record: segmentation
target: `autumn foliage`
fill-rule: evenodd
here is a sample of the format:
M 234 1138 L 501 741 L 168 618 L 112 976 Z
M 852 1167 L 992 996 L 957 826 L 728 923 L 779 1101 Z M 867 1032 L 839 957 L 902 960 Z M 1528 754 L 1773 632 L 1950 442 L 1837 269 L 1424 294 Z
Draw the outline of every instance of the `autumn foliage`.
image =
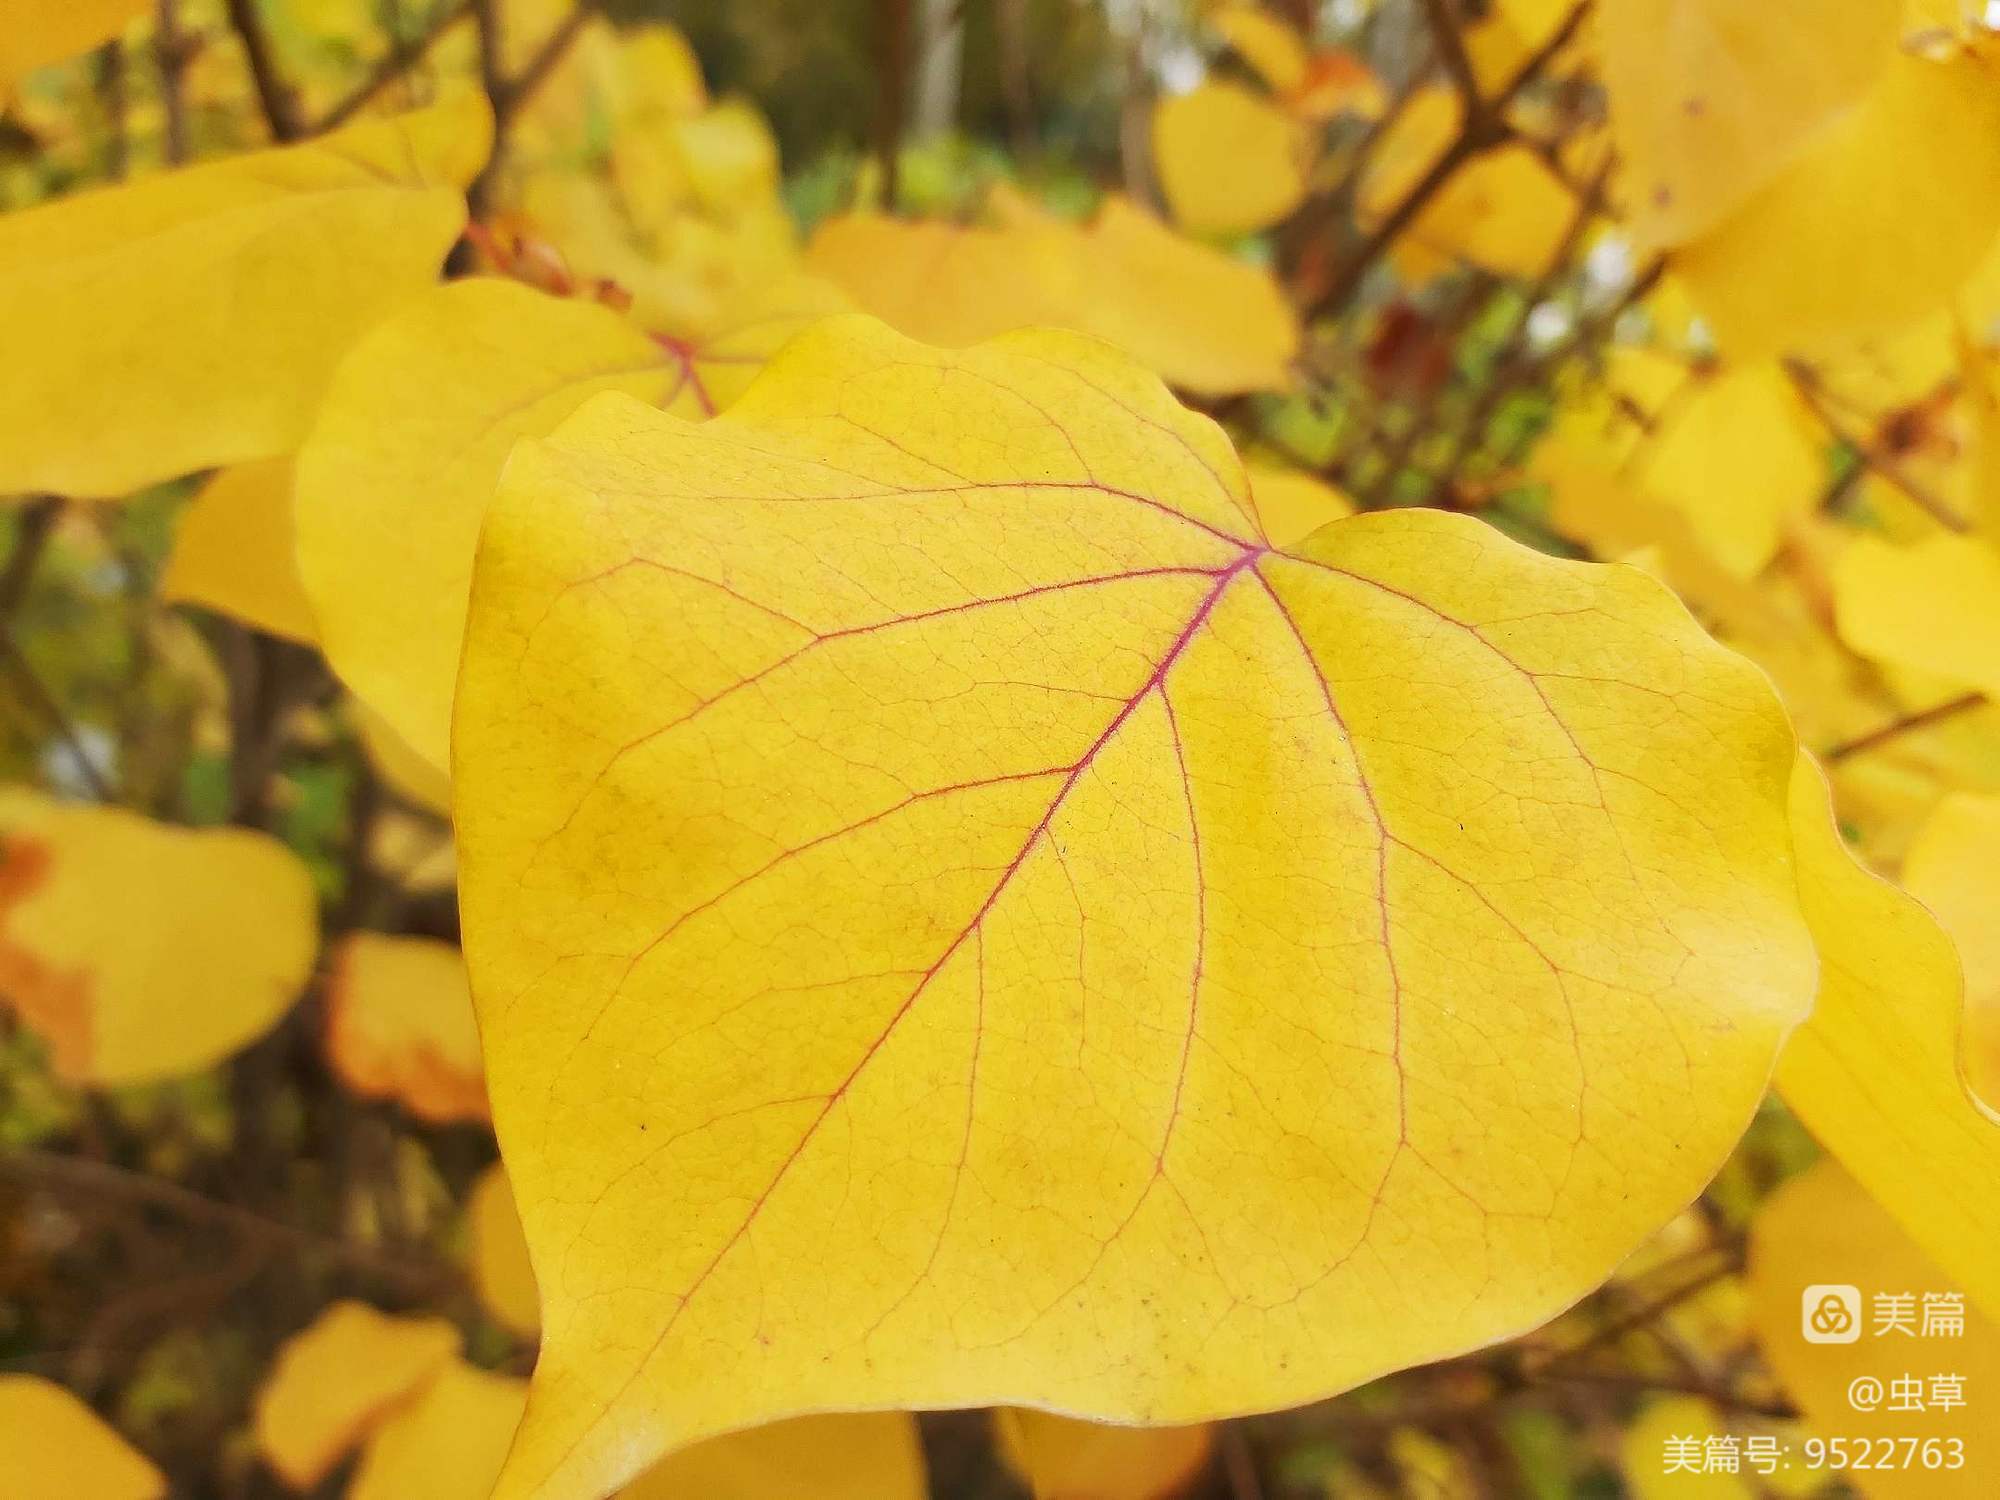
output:
M 2000 1469 L 2000 972 L 2000 36 L 1959 0 L 1216 0 L 619 4 L 566 0 L 17 0 L 0 37 L 0 755 L 0 1500 L 300 1495 L 451 1500 L 1167 1500 L 1174 1496 L 1991 1495 Z M 1887 1297 L 1867 1337 L 1816 1339 L 1801 1293 L 1835 1285 Z

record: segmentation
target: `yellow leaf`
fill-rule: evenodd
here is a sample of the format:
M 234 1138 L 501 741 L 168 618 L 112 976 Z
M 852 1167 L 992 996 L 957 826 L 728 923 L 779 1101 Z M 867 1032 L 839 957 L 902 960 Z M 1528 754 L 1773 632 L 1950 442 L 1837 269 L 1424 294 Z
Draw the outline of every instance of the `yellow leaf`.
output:
M 1298 320 L 1268 271 L 1231 258 L 1177 234 L 1155 216 L 1120 196 L 1105 199 L 1094 221 L 1083 230 L 1055 225 L 1040 231 L 1064 278 L 1063 316 L 1043 321 L 1071 326 L 1115 345 L 1180 389 L 1211 394 L 1257 389 L 1283 389 L 1291 384 L 1290 366 L 1299 342 Z
M 1091 340 L 1041 331 L 950 354 L 850 317 L 802 333 L 725 416 L 697 425 L 609 396 L 514 455 L 484 534 L 454 740 L 465 929 L 497 1118 L 544 1295 L 544 1350 L 501 1500 L 595 1497 L 662 1450 L 759 1420 L 817 1408 L 1033 1403 L 1110 1420 L 1180 1423 L 1296 1402 L 1531 1327 L 1580 1295 L 1693 1195 L 1742 1131 L 1813 982 L 1784 813 L 1794 742 L 1760 672 L 1713 646 L 1665 591 L 1636 571 L 1548 560 L 1471 519 L 1418 510 L 1353 517 L 1282 553 L 1260 538 L 1227 440 L 1129 361 Z
M 415 115 L 357 124 L 320 140 L 205 164 L 87 193 L 0 218 L 0 324 L 9 330 L 8 356 L 0 365 L 0 492 L 46 491 L 76 496 L 112 496 L 195 469 L 277 456 L 296 445 L 344 347 L 395 304 L 430 281 L 465 220 L 461 187 L 479 167 L 490 122 L 482 99 L 463 94 Z
M 1982 1113 L 1960 1079 L 1963 984 L 1952 944 L 1916 902 L 1862 868 L 1842 843 L 1832 819 L 1824 780 L 1803 757 L 1791 791 L 1801 900 L 1821 949 L 1821 987 L 1811 1019 L 1795 1032 L 1780 1057 L 1775 1081 L 1788 1107 L 1989 1318 L 2000 1316 L 2000 1269 L 1992 1250 L 2000 1240 L 2000 1123 Z
M 1428 277 L 1444 270 L 1458 257 L 1499 275 L 1531 279 L 1545 274 L 1571 229 L 1576 213 L 1576 198 L 1530 148 L 1516 143 L 1486 150 L 1460 166 L 1396 241 L 1397 253 L 1411 276 Z M 1441 85 L 1418 90 L 1398 113 L 1371 154 L 1355 199 L 1358 218 L 1369 228 L 1385 220 L 1438 161 L 1460 129 L 1464 110 L 1456 92 Z
M 449 778 L 442 767 L 418 755 L 382 717 L 359 699 L 350 698 L 348 706 L 355 729 L 371 764 L 392 793 L 419 808 L 448 817 L 450 809 Z
M 1072 327 L 1117 345 L 1177 387 L 1212 394 L 1284 387 L 1300 339 L 1296 318 L 1269 273 L 1181 236 L 1129 201 L 1112 196 L 1087 228 L 1036 219 L 997 229 L 903 222 L 872 214 L 851 214 L 823 223 L 807 250 L 810 267 L 847 291 L 860 308 L 925 341 L 957 347 L 1025 326 Z
M 1752 577 L 1775 555 L 1787 520 L 1808 513 L 1825 487 L 1828 471 L 1818 435 L 1810 428 L 1793 387 L 1782 371 L 1769 364 L 1698 371 L 1684 387 L 1658 405 L 1657 421 L 1625 471 L 1650 493 L 1683 514 L 1714 559 L 1738 578 Z
M 1945 308 L 1979 267 L 2000 231 L 2000 197 L 1990 190 L 2000 175 L 2000 55 L 1968 48 L 1943 61 L 1899 53 L 1860 104 L 1825 131 L 1797 161 L 1724 220 L 1674 253 L 1673 264 L 1711 324 L 1718 347 L 1734 357 L 1752 358 L 1860 331 L 1878 329 Z M 1794 56 L 1817 54 L 1792 43 Z
M 8 23 L 0 31 L 0 101 L 4 99 L 14 83 L 35 69 L 70 58 L 118 35 L 132 21 L 151 11 L 150 0 L 10 0 Z
M 261 1036 L 292 1006 L 309 975 L 317 940 L 316 902 L 310 874 L 290 850 L 264 834 L 238 829 L 186 829 L 160 824 L 122 809 L 60 804 L 19 789 L 0 789 L 0 995 L 49 1046 L 55 1071 L 75 1081 L 111 1086 L 173 1076 L 207 1067 Z
M 2000 550 L 1971 538 L 1940 534 L 1903 548 L 1873 536 L 1858 537 L 1835 562 L 1834 583 L 1838 627 L 1842 638 L 1854 651 L 1873 659 L 2000 696 Z
M 900 1412 L 806 1417 L 724 1436 L 667 1459 L 618 1492 L 616 1500 L 782 1500 L 809 1495 L 814 1500 L 926 1500 L 922 1460 L 913 1418 Z M 369 1440 L 345 1500 L 487 1500 L 520 1420 L 528 1383 L 453 1360 L 423 1392 L 380 1425 Z
M 713 1439 L 665 1459 L 620 1492 L 617 1500 L 774 1500 L 778 1497 L 809 1496 L 814 1500 L 926 1500 L 927 1491 L 922 1454 L 914 1419 L 900 1411 L 799 1417 Z
M 421 1118 L 438 1123 L 488 1119 L 478 1032 L 461 955 L 454 945 L 431 939 L 355 932 L 333 950 L 326 992 L 327 1020 L 326 1048 L 331 1065 L 346 1087 L 363 1096 L 395 1100 Z
M 1614 138 L 1630 178 L 1634 230 L 1646 249 L 1680 244 L 1712 229 L 1782 169 L 1876 82 L 1896 54 L 1902 0 L 1661 0 L 1603 0 L 1597 22 Z M 1807 248 L 1786 242 L 1784 255 Z
M 255 1399 L 254 1426 L 258 1450 L 276 1473 L 295 1489 L 310 1489 L 391 1412 L 429 1384 L 454 1361 L 460 1335 L 449 1322 L 436 1317 L 396 1318 L 352 1300 L 333 1303 L 314 1323 L 285 1342 Z
M 1172 1427 L 1125 1427 L 1093 1423 L 1030 1409 L 1002 1408 L 993 1414 L 994 1426 L 1007 1461 L 1028 1483 L 1037 1500 L 1161 1500 L 1180 1493 L 1200 1474 L 1214 1446 L 1212 1424 Z
M 1257 518 L 1265 536 L 1276 546 L 1288 547 L 1298 543 L 1324 525 L 1355 513 L 1354 502 L 1337 488 L 1302 470 L 1254 462 L 1246 465 L 1246 477 Z
M 298 575 L 292 505 L 293 466 L 289 458 L 259 461 L 224 470 L 207 483 L 179 517 L 171 553 L 160 581 L 160 597 L 165 601 L 199 604 L 284 638 L 309 644 L 315 639 L 315 622 Z
M 1302 126 L 1281 109 L 1236 82 L 1212 81 L 1157 103 L 1152 118 L 1152 142 L 1160 185 L 1176 221 L 1198 234 L 1241 235 L 1265 228 L 1288 216 L 1304 198 L 1312 147 Z
M 1875 1500 L 1984 1500 L 1992 1494 L 1992 1477 L 2000 1468 L 2000 1430 L 1979 1407 L 1979 1395 L 2000 1386 L 2000 1327 L 1961 1300 L 1962 1331 L 1951 1337 L 1924 1334 L 1927 1303 L 1964 1292 L 1837 1163 L 1824 1159 L 1778 1188 L 1761 1206 L 1753 1223 L 1749 1249 L 1752 1324 L 1764 1358 L 1818 1433 L 1846 1439 L 1850 1454 L 1864 1435 L 1878 1461 L 1846 1475 L 1856 1489 Z M 1877 1379 L 1886 1398 L 1894 1381 L 1914 1379 L 1922 1410 L 1897 1410 L 1885 1400 L 1878 1410 L 1858 1411 L 1850 1396 L 1850 1383 L 1868 1376 Z M 1848 1342 L 1809 1342 L 1805 1327 L 1827 1293 L 1807 1289 L 1845 1286 L 1859 1294 L 1848 1304 L 1836 1298 L 1825 1317 L 1836 1333 L 1843 1312 L 1856 1336 Z M 1931 1404 L 1933 1373 L 1961 1376 L 1965 1406 L 1941 1410 Z M 1908 1296 L 1909 1332 L 1882 1329 L 1883 1297 Z M 1960 1464 L 1929 1466 L 1920 1455 L 1927 1440 L 1936 1442 L 1940 1461 L 1950 1440 L 1962 1445 Z M 1915 1442 L 1919 1458 L 1911 1464 L 1878 1462 L 1885 1443 Z M 1795 1470 L 1810 1457 L 1796 1439 L 1787 1457 Z
M 528 1387 L 523 1379 L 489 1372 L 452 1358 L 419 1393 L 381 1421 L 369 1437 L 345 1495 L 351 1500 L 486 1500 L 519 1420 Z
M 13 1500 L 163 1500 L 167 1493 L 166 1477 L 78 1398 L 56 1383 L 34 1375 L 0 1374 L 0 1492 Z
M 513 1196 L 503 1168 L 497 1163 L 480 1176 L 470 1194 L 466 1210 L 470 1233 L 472 1275 L 482 1303 L 497 1323 L 521 1337 L 534 1337 L 540 1326 L 538 1291 Z
M 1963 1062 L 1968 1083 L 1993 1112 L 2000 1112 L 2000 796 L 1956 791 L 1939 800 L 1916 834 L 1905 858 L 1902 875 L 1907 891 L 1925 904 L 1955 942 L 1965 976 L 1966 1004 Z
M 1670 1444 L 1691 1438 L 1695 1440 L 1693 1464 L 1704 1464 L 1704 1445 L 1711 1439 L 1727 1442 L 1734 1437 L 1740 1463 L 1744 1434 L 1711 1401 L 1692 1395 L 1652 1399 L 1624 1429 L 1619 1442 L 1622 1466 L 1632 1500 L 1759 1500 L 1767 1493 L 1747 1463 L 1737 1472 L 1694 1472 L 1670 1464 Z
M 1309 63 L 1306 45 L 1296 28 L 1256 3 L 1226 4 L 1207 19 L 1208 23 L 1275 93 L 1284 94 L 1300 87 L 1306 80 Z
M 440 768 L 447 764 L 452 683 L 457 670 L 474 549 L 482 516 L 508 453 L 518 438 L 546 434 L 598 390 L 618 389 L 648 400 L 666 401 L 686 379 L 667 350 L 605 306 L 551 297 L 510 281 L 475 278 L 415 298 L 363 339 L 342 362 L 298 460 L 296 492 L 299 570 L 320 621 L 323 650 L 347 686 L 386 721 L 417 756 Z

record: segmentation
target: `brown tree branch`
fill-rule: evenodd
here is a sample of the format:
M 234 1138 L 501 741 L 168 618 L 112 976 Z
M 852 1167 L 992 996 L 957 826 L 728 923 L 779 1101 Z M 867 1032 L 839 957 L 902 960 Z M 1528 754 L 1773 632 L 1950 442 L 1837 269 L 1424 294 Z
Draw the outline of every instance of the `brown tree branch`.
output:
M 1310 311 L 1323 312 L 1346 304 L 1370 269 L 1464 165 L 1506 137 L 1507 132 L 1501 117 L 1507 105 L 1534 81 L 1576 33 L 1590 10 L 1592 0 L 1580 0 L 1547 41 L 1526 59 L 1482 110 L 1468 111 L 1459 132 L 1435 162 L 1331 276 Z
M 1989 701 L 1982 692 L 1971 692 L 1927 709 L 1904 716 L 1888 724 L 1830 747 L 1820 755 L 1823 762 L 1834 764 L 1884 745 L 1903 735 L 1931 726 L 1984 705 Z
M 227 17 L 244 50 L 262 112 L 273 140 L 282 143 L 300 139 L 306 132 L 305 123 L 300 116 L 297 100 L 280 75 L 256 0 L 226 0 Z
M 315 134 L 332 130 L 347 122 L 384 90 L 410 73 L 446 34 L 474 14 L 474 0 L 458 0 L 445 8 L 422 34 L 413 41 L 396 43 L 357 86 L 325 114 L 312 129 Z

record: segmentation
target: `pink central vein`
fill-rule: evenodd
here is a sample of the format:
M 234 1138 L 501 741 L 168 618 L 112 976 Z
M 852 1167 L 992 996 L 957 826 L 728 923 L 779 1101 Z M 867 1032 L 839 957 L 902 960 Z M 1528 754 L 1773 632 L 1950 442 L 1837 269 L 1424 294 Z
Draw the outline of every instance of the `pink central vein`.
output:
M 1144 682 L 1128 699 L 1070 769 L 1046 809 L 977 909 L 930 965 L 847 1074 L 832 1091 L 737 1226 L 684 1291 L 655 1342 L 639 1362 L 640 1369 L 666 1339 L 678 1317 L 718 1265 L 742 1239 L 828 1117 L 945 966 L 977 931 L 1049 830 L 1067 798 L 1103 750 L 1151 693 L 1162 690 L 1168 673 L 1209 618 L 1231 582 L 1264 555 L 1264 548 L 1248 549 L 1223 570 Z

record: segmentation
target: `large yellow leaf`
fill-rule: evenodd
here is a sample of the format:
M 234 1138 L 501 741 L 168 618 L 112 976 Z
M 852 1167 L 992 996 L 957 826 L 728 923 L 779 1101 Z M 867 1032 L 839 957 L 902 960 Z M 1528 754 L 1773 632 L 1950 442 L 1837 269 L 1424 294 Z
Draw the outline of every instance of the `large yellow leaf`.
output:
M 1991 187 L 2000 176 L 2000 57 L 1988 45 L 1939 60 L 1896 53 L 1878 84 L 1795 162 L 1727 218 L 1677 251 L 1672 259 L 1727 355 L 1749 358 L 1887 326 L 1947 307 L 1984 260 L 2000 229 L 2000 197 Z
M 1842 553 L 1834 567 L 1834 599 L 1840 636 L 1852 649 L 1874 660 L 2000 695 L 2000 552 L 1985 542 L 1966 537 L 1938 535 L 1904 548 L 1877 537 L 1863 535 Z
M 309 974 L 317 941 L 316 901 L 310 874 L 295 856 L 274 838 L 244 829 L 177 829 L 116 808 L 60 804 L 18 789 L 0 790 L 0 998 L 48 1043 L 55 1071 L 72 1080 L 118 1085 L 190 1072 L 211 1065 L 264 1033 L 294 1004 Z
M 1597 26 L 1615 141 L 1630 178 L 1634 229 L 1650 247 L 1678 244 L 1710 229 L 1779 171 L 1839 113 L 1860 99 L 1893 58 L 1904 0 L 1601 0 Z
M 508 453 L 519 437 L 545 435 L 595 392 L 615 388 L 649 400 L 667 400 L 689 377 L 666 350 L 612 310 L 593 303 L 555 298 L 508 280 L 476 279 L 437 289 L 411 302 L 361 341 L 341 364 L 298 462 L 296 497 L 299 565 L 329 660 L 342 678 L 420 756 L 441 768 L 447 762 L 452 682 L 457 670 L 474 549 L 482 516 Z
M 364 122 L 313 142 L 236 157 L 113 186 L 0 218 L 0 325 L 8 330 L 7 357 L 0 361 L 0 489 L 106 497 L 199 468 L 275 456 L 295 446 L 345 345 L 432 277 L 465 220 L 461 189 L 483 162 L 490 123 L 483 99 L 461 93 L 430 109 L 396 119 Z
M 1969 1084 L 1990 1109 L 2000 1113 L 2000 795 L 1952 792 L 1937 803 L 1913 837 L 1901 872 L 1906 889 L 1932 911 L 1957 946 L 1966 982 L 1966 1006 L 1963 1063 Z
M 62 61 L 117 35 L 128 23 L 151 10 L 150 0 L 10 0 L 7 24 L 0 28 L 0 101 L 20 77 L 44 65 Z
M 0 1374 L 0 1494 L 15 1500 L 163 1500 L 167 1493 L 166 1477 L 78 1398 L 56 1383 L 34 1375 Z
M 1031 1409 L 1002 1408 L 994 1413 L 994 1430 L 1009 1464 L 1027 1481 L 1037 1500 L 1165 1500 L 1190 1486 L 1206 1464 L 1215 1444 L 1213 1424 L 1172 1427 L 1132 1427 L 1091 1423 Z
M 2000 1241 L 2000 1123 L 1980 1110 L 1961 1077 L 1962 979 L 1953 945 L 1916 901 L 1863 870 L 1843 844 L 1832 820 L 1825 782 L 1803 757 L 1791 790 L 1801 899 L 1821 951 L 1821 983 L 1812 1018 L 1792 1035 L 1779 1060 L 1776 1081 L 1784 1100 L 1814 1135 L 1990 1318 L 2000 1317 L 2000 1265 L 1992 1250 Z
M 1026 326 L 1045 325 L 1078 329 L 1116 344 L 1176 387 L 1215 394 L 1285 386 L 1300 337 L 1296 318 L 1269 273 L 1183 237 L 1126 199 L 1111 197 L 1090 226 L 1074 226 L 1034 216 L 997 228 L 904 222 L 864 212 L 824 222 L 808 248 L 809 265 L 849 293 L 857 305 L 915 338 L 947 345 L 963 345 Z
M 311 1326 L 287 1340 L 255 1398 L 254 1427 L 258 1450 L 273 1470 L 295 1489 L 311 1489 L 391 1411 L 431 1383 L 455 1358 L 460 1342 L 456 1329 L 441 1317 L 394 1318 L 360 1302 L 343 1301 L 332 1304 Z
M 2000 1463 L 2000 1428 L 1981 1407 L 1981 1397 L 2000 1386 L 2000 1326 L 1961 1302 L 1962 1329 L 1953 1336 L 1925 1332 L 1926 1304 L 1945 1305 L 1962 1290 L 1834 1160 L 1823 1160 L 1781 1186 L 1760 1208 L 1752 1227 L 1748 1261 L 1752 1326 L 1766 1361 L 1819 1435 L 1849 1439 L 1870 1438 L 1873 1462 L 1846 1475 L 1850 1485 L 1873 1500 L 1988 1500 Z M 1808 1342 L 1805 1321 L 1819 1300 L 1807 1301 L 1808 1288 L 1845 1285 L 1859 1292 L 1857 1337 L 1847 1342 Z M 1886 1394 L 1897 1380 L 1914 1380 L 1920 1409 L 1857 1410 L 1849 1392 L 1852 1381 L 1872 1376 Z M 1932 1405 L 1932 1375 L 1956 1375 L 1963 1380 L 1962 1406 L 1942 1409 Z M 1882 1330 L 1880 1297 L 1908 1296 L 1908 1331 Z M 1926 1439 L 1937 1442 L 1941 1461 L 1949 1439 L 1964 1445 L 1958 1464 L 1929 1466 L 1920 1455 Z M 1880 1462 L 1885 1439 L 1896 1452 L 1905 1441 L 1918 1445 L 1916 1463 Z M 1793 1469 L 1806 1466 L 1807 1456 L 1795 1438 L 1787 1456 Z
M 1241 84 L 1211 80 L 1186 93 L 1161 100 L 1152 117 L 1152 142 L 1160 185 L 1176 221 L 1194 232 L 1233 235 L 1258 231 L 1288 216 L 1305 195 L 1312 148 L 1306 129 L 1282 109 Z
M 1638 571 L 1552 561 L 1467 518 L 1417 511 L 1354 517 L 1279 552 L 1256 531 L 1241 468 L 1218 429 L 1104 345 L 1042 331 L 951 354 L 907 342 L 867 319 L 833 319 L 798 337 L 728 414 L 698 426 L 607 396 L 513 458 L 483 538 L 454 743 L 466 934 L 497 1120 L 543 1294 L 544 1349 L 502 1500 L 594 1498 L 660 1451 L 751 1422 L 825 1407 L 1038 1404 L 1109 1419 L 1173 1423 L 1292 1403 L 1533 1326 L 1581 1294 L 1693 1195 L 1739 1134 L 1813 985 L 1784 815 L 1793 739 L 1759 672 L 1710 644 L 1666 592 Z
M 455 945 L 433 939 L 354 932 L 332 951 L 325 996 L 327 1015 L 326 1050 L 334 1070 L 348 1089 L 365 1096 L 394 1099 L 420 1117 L 437 1123 L 488 1118 L 477 1026 L 472 1010 L 463 961 Z
M 313 643 L 317 626 L 299 578 L 293 525 L 293 464 L 284 457 L 227 468 L 209 481 L 181 514 L 159 588 L 161 599 L 202 605 L 279 636 L 303 643 Z

